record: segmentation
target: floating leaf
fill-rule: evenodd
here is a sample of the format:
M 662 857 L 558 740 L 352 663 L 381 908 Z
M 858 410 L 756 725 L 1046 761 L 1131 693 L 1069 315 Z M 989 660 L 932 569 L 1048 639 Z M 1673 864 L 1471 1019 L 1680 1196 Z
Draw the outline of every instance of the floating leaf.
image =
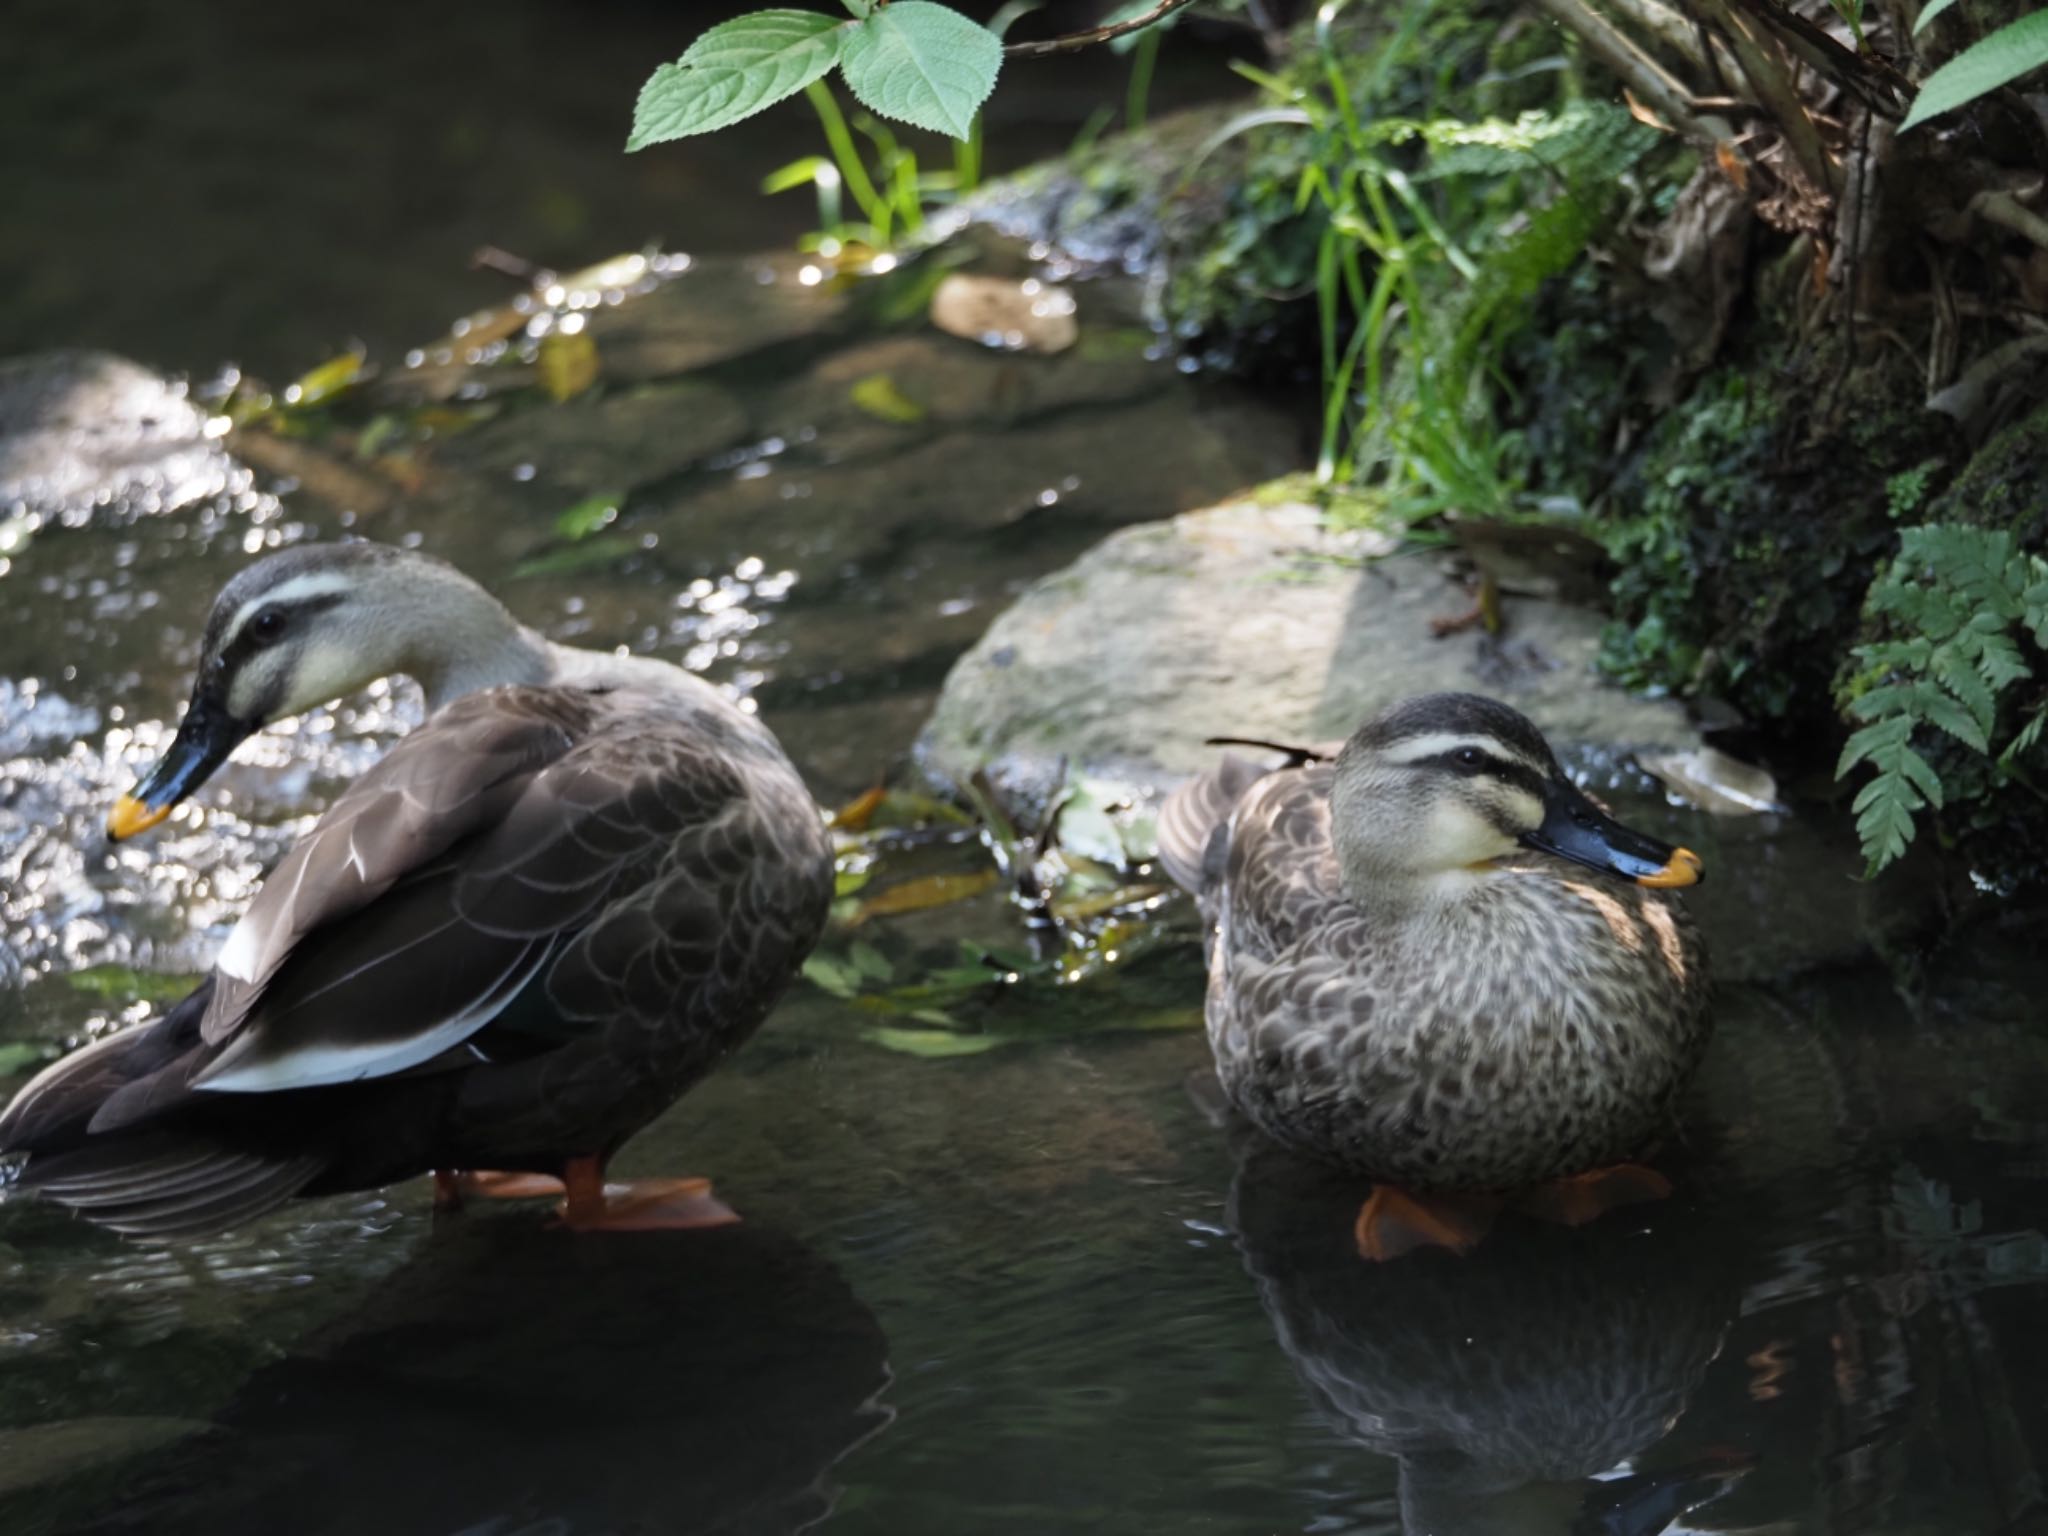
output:
M 776 9 L 745 15 L 708 29 L 675 63 L 661 65 L 645 84 L 637 101 L 627 149 L 632 152 L 657 143 L 730 126 L 799 91 L 829 71 L 857 26 L 816 12 Z
M 602 492 L 581 500 L 557 515 L 552 526 L 555 536 L 572 542 L 588 538 L 617 519 L 621 499 L 616 493 Z
M 1989 34 L 1932 73 L 1923 84 L 1901 126 L 1901 131 L 1964 105 L 2048 63 L 2048 10 L 2037 10 Z
M 893 975 L 893 966 L 875 947 L 863 941 L 856 941 L 850 946 L 849 959 L 863 978 L 887 982 Z
M 879 916 L 893 916 L 928 910 L 962 901 L 984 892 L 997 882 L 997 873 L 992 868 L 966 873 L 941 873 L 923 877 L 887 888 L 866 899 L 855 912 L 850 924 L 857 925 Z
M 197 984 L 198 978 L 183 974 L 148 972 L 116 964 L 105 964 L 67 973 L 66 981 L 74 990 L 119 1002 L 145 1001 L 154 1002 L 176 1001 L 189 994 Z
M 538 351 L 537 370 L 543 389 L 556 402 L 566 401 L 588 390 L 599 378 L 600 362 L 596 341 L 585 331 L 569 332 L 553 331 L 541 340 Z
M 968 138 L 977 112 L 994 87 L 1002 62 L 1002 46 L 995 34 L 958 12 L 929 0 L 899 0 L 877 9 L 849 30 L 839 56 L 843 74 L 856 99 L 877 114 L 962 139 Z
M 515 579 L 563 576 L 614 564 L 639 553 L 642 547 L 638 536 L 621 532 L 588 539 L 522 561 L 512 572 Z
M 815 952 L 802 963 L 801 974 L 808 980 L 831 995 L 850 1000 L 859 993 L 861 978 L 858 969 L 849 963 L 820 952 Z
M 934 1059 L 979 1054 L 1005 1043 L 1000 1037 L 983 1034 L 968 1034 L 945 1028 L 914 1029 L 886 1026 L 879 1026 L 864 1032 L 865 1038 L 888 1049 L 915 1056 Z
M 317 366 L 283 391 L 283 401 L 287 406 L 302 408 L 318 405 L 346 391 L 360 379 L 365 357 L 356 351 L 330 359 Z
M 853 404 L 870 416 L 896 424 L 913 424 L 923 420 L 926 414 L 924 408 L 903 394 L 888 373 L 880 372 L 863 377 L 850 388 L 849 395 Z

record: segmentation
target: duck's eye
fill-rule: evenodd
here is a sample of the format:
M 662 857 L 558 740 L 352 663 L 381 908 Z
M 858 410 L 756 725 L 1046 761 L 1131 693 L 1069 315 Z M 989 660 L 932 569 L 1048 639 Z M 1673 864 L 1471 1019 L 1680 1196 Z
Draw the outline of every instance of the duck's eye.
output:
M 266 609 L 255 615 L 249 623 L 248 631 L 258 643 L 269 643 L 280 637 L 288 626 L 285 613 L 279 609 Z
M 1485 766 L 1486 756 L 1481 750 L 1474 747 L 1466 747 L 1457 750 L 1454 754 L 1454 761 L 1461 767 L 1476 769 Z

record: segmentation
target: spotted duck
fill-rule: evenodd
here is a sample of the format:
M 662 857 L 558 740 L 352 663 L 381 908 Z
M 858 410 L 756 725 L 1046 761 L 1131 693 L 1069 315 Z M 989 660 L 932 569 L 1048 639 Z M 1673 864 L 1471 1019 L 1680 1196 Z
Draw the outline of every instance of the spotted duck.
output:
M 819 936 L 832 892 L 832 858 L 817 806 L 769 730 L 706 682 L 663 662 L 550 644 L 454 567 L 421 554 L 363 542 L 298 546 L 260 560 L 230 580 L 210 612 L 191 700 L 167 754 L 110 816 L 109 836 L 130 838 L 161 821 L 255 731 L 397 673 L 423 685 L 429 716 L 336 800 L 271 872 L 199 987 L 155 1022 L 104 1037 L 44 1070 L 0 1117 L 0 1152 L 28 1154 L 17 1187 L 123 1233 L 157 1239 L 203 1235 L 255 1218 L 294 1197 L 365 1189 L 437 1170 L 444 1196 L 458 1189 L 457 1170 L 500 1174 L 509 1193 L 560 1186 L 572 1227 L 686 1225 L 708 1217 L 701 1179 L 606 1186 L 605 1161 L 755 1030 Z
M 1672 890 L 1700 879 L 1698 857 L 1620 826 L 1571 782 L 1534 724 L 1509 706 L 1474 694 L 1444 693 L 1411 698 L 1370 719 L 1338 751 L 1292 750 L 1287 765 L 1270 771 L 1234 753 L 1171 796 L 1160 821 L 1161 857 L 1172 878 L 1195 895 L 1205 919 L 1208 955 L 1207 1027 L 1219 1080 L 1233 1106 L 1277 1142 L 1380 1182 L 1357 1227 L 1360 1250 L 1381 1258 L 1421 1240 L 1468 1246 L 1487 1202 L 1417 1198 L 1519 1191 L 1575 1220 L 1606 1205 L 1659 1192 L 1661 1180 L 1630 1163 L 1661 1136 L 1709 1038 L 1708 977 L 1699 934 Z

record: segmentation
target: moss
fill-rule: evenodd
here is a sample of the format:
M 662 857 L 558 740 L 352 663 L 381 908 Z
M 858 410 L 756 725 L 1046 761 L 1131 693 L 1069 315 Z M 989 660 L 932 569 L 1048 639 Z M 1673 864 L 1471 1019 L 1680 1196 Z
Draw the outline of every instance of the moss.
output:
M 1790 744 L 1829 748 L 1839 735 L 1834 696 L 1837 668 L 1859 635 L 1863 599 L 1875 571 L 1895 550 L 1896 477 L 1939 478 L 1954 452 L 1950 425 L 1924 410 L 1914 372 L 1880 349 L 1844 368 L 1842 340 L 1785 356 L 1761 348 L 1704 379 L 1654 427 L 1633 477 L 1633 513 L 1604 522 L 1605 541 L 1621 569 L 1613 588 L 1616 615 L 1602 658 L 1613 674 L 1636 686 L 1722 699 Z

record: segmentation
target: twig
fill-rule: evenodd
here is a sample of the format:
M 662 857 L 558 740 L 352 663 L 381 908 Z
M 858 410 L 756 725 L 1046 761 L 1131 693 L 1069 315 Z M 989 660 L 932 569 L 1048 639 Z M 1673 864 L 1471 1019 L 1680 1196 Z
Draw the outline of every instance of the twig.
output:
M 1904 116 L 1904 102 L 1912 95 L 1913 85 L 1879 55 L 1863 55 L 1847 47 L 1810 20 L 1792 11 L 1779 0 L 1736 0 L 1743 8 L 1785 34 L 1786 43 L 1820 74 L 1855 95 L 1879 114 L 1895 120 Z
M 1709 144 L 1729 137 L 1729 128 L 1719 120 L 1695 115 L 1685 89 L 1631 39 L 1581 0 L 1537 0 L 1537 4 L 1581 39 L 1638 96 L 1677 132 Z
M 1743 17 L 1736 15 L 1729 0 L 1694 0 L 1699 10 L 1722 26 L 1753 92 L 1770 111 L 1798 168 L 1814 192 L 1826 198 L 1835 192 L 1835 177 L 1816 128 L 1781 61 L 1775 38 L 1755 33 Z
M 1152 10 L 1138 17 L 1119 23 L 1047 39 L 1006 45 L 1005 53 L 1012 56 L 1041 57 L 1070 52 L 1109 42 L 1119 37 L 1145 29 L 1192 3 L 1192 0 L 1159 0 Z
M 2048 219 L 2025 207 L 2009 190 L 1986 190 L 1973 197 L 1968 205 L 1972 212 L 1992 222 L 2026 237 L 2038 246 L 2048 249 Z
M 1716 55 L 1712 67 L 1717 73 L 1733 68 L 1733 60 L 1724 47 L 1695 23 L 1658 0 L 1611 0 L 1614 9 L 1627 19 L 1653 35 L 1696 68 L 1708 68 L 1708 53 Z

